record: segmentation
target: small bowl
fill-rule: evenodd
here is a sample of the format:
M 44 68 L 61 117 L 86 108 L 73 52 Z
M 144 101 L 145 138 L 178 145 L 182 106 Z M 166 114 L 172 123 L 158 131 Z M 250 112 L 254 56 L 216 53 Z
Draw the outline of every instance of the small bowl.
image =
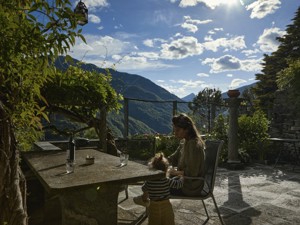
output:
M 95 158 L 93 157 L 86 157 L 86 164 L 91 165 L 89 164 L 94 164 L 94 162 Z

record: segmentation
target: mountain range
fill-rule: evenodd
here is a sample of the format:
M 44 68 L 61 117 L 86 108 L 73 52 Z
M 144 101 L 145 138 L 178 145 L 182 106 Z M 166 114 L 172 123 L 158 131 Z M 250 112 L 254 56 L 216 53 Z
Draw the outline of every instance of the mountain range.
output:
M 129 108 L 129 135 L 140 134 L 158 133 L 169 134 L 172 130 L 172 125 L 171 121 L 173 114 L 173 101 L 178 101 L 177 112 L 183 112 L 187 113 L 189 111 L 188 104 L 174 94 L 172 94 L 165 89 L 157 85 L 150 80 L 139 75 L 120 72 L 115 70 L 110 70 L 112 77 L 111 85 L 116 91 L 118 93 L 122 94 L 124 98 L 128 98 L 129 100 L 128 104 Z M 124 108 L 117 113 L 115 112 L 109 113 L 108 118 L 108 125 L 115 137 L 122 137 L 124 130 Z M 104 68 L 100 68 L 93 64 L 81 64 L 82 69 L 90 71 L 96 71 L 100 73 L 106 73 Z M 64 70 L 69 66 L 64 61 L 64 57 L 59 57 L 55 64 L 57 68 Z M 75 64 L 79 60 L 74 59 L 73 58 Z
M 235 89 L 240 91 L 240 96 L 238 97 L 241 97 L 242 93 L 246 90 L 256 85 L 256 83 L 252 83 L 254 84 L 251 84 L 239 87 L 240 88 L 237 88 Z M 192 93 L 182 98 L 183 101 L 189 102 L 193 100 L 196 96 L 194 93 Z M 229 98 L 227 94 L 227 92 L 223 92 L 221 95 L 222 99 L 224 99 Z

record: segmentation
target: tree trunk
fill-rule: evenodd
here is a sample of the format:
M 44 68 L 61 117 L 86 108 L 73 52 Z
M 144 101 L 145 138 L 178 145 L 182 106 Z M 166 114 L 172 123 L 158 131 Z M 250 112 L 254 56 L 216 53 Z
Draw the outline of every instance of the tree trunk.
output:
M 26 204 L 26 183 L 25 178 L 20 168 L 19 161 L 19 153 L 16 147 L 16 142 L 15 137 L 12 125 L 9 116 L 6 112 L 1 101 L 0 102 L 0 182 L 0 213 L 1 211 L 0 220 L 0 224 L 11 225 L 28 225 L 28 220 Z

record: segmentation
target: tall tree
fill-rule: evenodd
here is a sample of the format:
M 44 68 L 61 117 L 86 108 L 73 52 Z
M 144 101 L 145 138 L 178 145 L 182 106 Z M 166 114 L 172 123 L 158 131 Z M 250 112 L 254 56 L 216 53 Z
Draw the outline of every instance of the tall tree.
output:
M 37 136 L 36 130 L 41 128 L 40 120 L 42 115 L 47 118 L 44 112 L 44 108 L 41 108 L 38 103 L 44 100 L 41 94 L 40 89 L 51 77 L 55 72 L 54 68 L 50 63 L 60 54 L 66 53 L 75 42 L 75 37 L 80 37 L 84 40 L 81 34 L 81 30 L 77 30 L 77 26 L 76 21 L 78 17 L 74 14 L 69 0 L 55 0 L 51 1 L 37 0 L 8 0 L 6 1 L 0 0 L 0 62 L 1 66 L 0 71 L 0 185 L 0 224 L 15 225 L 23 225 L 28 224 L 28 218 L 26 208 L 26 182 L 19 165 L 19 152 L 25 149 L 27 145 L 21 145 L 21 141 L 26 140 L 33 141 Z
M 256 79 L 259 81 L 254 89 L 255 93 L 257 96 L 257 100 L 256 102 L 260 108 L 270 115 L 270 112 L 272 109 L 275 96 L 275 92 L 279 89 L 278 88 L 276 81 L 277 74 L 282 70 L 288 67 L 288 60 L 294 60 L 300 58 L 300 7 L 299 7 L 293 19 L 293 23 L 287 26 L 286 33 L 283 37 L 278 37 L 277 39 L 280 43 L 278 49 L 270 55 L 264 55 L 263 66 L 262 73 L 256 75 Z
M 195 114 L 199 115 L 204 123 L 205 127 L 207 124 L 207 132 L 210 132 L 213 125 L 213 122 L 216 116 L 217 111 L 222 105 L 223 101 L 221 97 L 221 91 L 217 89 L 215 89 L 205 88 L 197 94 L 197 95 L 189 105 L 189 107 L 193 112 L 193 114 Z

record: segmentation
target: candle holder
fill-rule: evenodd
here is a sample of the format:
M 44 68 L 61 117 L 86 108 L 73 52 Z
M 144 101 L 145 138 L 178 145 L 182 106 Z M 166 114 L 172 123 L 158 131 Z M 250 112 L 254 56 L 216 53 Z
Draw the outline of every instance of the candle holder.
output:
M 85 160 L 85 164 L 89 165 L 94 164 L 95 157 L 93 156 L 87 155 Z

